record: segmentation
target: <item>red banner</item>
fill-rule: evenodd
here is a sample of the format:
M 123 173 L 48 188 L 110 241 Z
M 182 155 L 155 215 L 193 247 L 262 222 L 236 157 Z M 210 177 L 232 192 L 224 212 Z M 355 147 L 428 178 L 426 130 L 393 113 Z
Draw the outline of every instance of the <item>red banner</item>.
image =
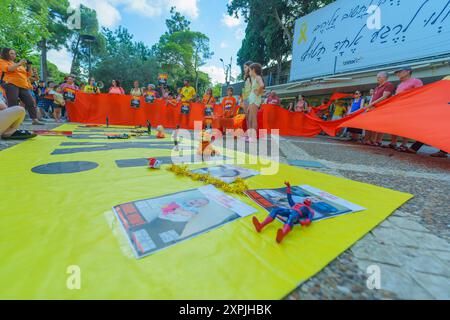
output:
M 391 134 L 414 139 L 423 143 L 436 147 L 445 151 L 450 152 L 450 81 L 446 80 L 442 80 L 437 82 L 409 91 L 397 95 L 381 103 L 373 110 L 353 119 L 344 122 L 340 127 L 350 127 Z
M 153 126 L 162 125 L 167 128 L 174 128 L 179 124 L 181 128 L 194 129 L 194 121 L 203 121 L 204 117 L 205 105 L 200 103 L 191 103 L 189 114 L 181 114 L 181 105 L 173 106 L 160 99 L 156 99 L 153 103 L 147 103 L 141 97 L 140 108 L 132 108 L 130 104 L 132 97 L 127 95 L 101 94 L 89 94 L 78 92 L 74 103 L 67 102 L 67 107 L 71 122 L 98 124 L 106 124 L 106 117 L 111 125 L 138 125 L 145 126 L 148 119 Z M 356 113 L 344 119 L 333 121 L 324 121 L 312 115 L 296 112 L 291 112 L 279 106 L 271 105 L 263 105 L 258 115 L 259 129 L 279 129 L 281 135 L 294 136 L 314 137 L 323 131 L 329 135 L 334 136 L 338 126 L 360 113 Z M 220 116 L 222 112 L 222 106 L 216 105 L 214 109 L 214 114 Z

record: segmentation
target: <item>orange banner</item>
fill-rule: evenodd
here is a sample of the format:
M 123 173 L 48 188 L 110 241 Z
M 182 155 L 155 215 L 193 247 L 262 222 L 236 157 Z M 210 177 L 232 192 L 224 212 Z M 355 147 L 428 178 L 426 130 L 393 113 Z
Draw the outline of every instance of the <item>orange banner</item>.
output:
M 432 146 L 436 147 L 450 153 L 450 80 L 442 80 L 437 82 L 409 91 L 397 95 L 381 103 L 373 110 L 353 119 L 346 121 L 339 126 L 343 127 L 350 127 L 391 134 L 413 139 Z
M 194 129 L 194 121 L 202 121 L 205 117 L 205 105 L 200 103 L 191 103 L 189 114 L 181 114 L 181 104 L 173 106 L 160 99 L 156 99 L 153 103 L 146 103 L 144 98 L 140 98 L 140 108 L 132 108 L 130 105 L 132 97 L 127 95 L 101 94 L 89 94 L 78 92 L 74 103 L 68 102 L 67 105 L 70 121 L 75 122 L 97 124 L 105 124 L 107 117 L 110 125 L 138 125 L 145 126 L 148 119 L 153 126 L 162 125 L 167 128 L 174 128 L 179 124 L 181 128 Z M 271 105 L 262 105 L 261 109 L 258 114 L 258 125 L 260 129 L 279 129 L 281 135 L 294 136 L 314 137 L 323 131 L 329 135 L 334 136 L 338 126 L 347 120 L 357 116 L 359 112 L 341 120 L 331 121 L 324 121 L 313 115 L 307 115 L 303 113 L 291 112 L 279 106 Z M 220 117 L 223 111 L 221 105 L 215 105 L 214 114 Z

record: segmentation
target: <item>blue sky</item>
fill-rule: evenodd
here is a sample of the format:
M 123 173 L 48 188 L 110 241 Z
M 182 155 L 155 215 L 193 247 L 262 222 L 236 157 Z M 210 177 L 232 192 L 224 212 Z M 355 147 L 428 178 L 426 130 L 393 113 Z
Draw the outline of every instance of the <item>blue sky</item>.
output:
M 170 15 L 170 7 L 174 6 L 191 21 L 191 30 L 203 32 L 210 38 L 211 49 L 214 53 L 213 58 L 201 69 L 209 74 L 214 82 L 223 82 L 225 78 L 221 59 L 222 57 L 227 64 L 233 56 L 233 75 L 239 74 L 239 68 L 236 64 L 236 54 L 240 47 L 245 29 L 245 25 L 242 19 L 238 19 L 228 16 L 226 6 L 229 0 L 69 0 L 72 6 L 83 4 L 96 10 L 100 24 L 106 27 L 114 29 L 120 26 L 127 28 L 136 39 L 150 46 L 158 42 L 160 35 L 166 31 L 165 21 Z M 49 60 L 57 65 L 62 70 L 67 72 L 70 67 L 70 58 L 66 50 L 49 52 Z

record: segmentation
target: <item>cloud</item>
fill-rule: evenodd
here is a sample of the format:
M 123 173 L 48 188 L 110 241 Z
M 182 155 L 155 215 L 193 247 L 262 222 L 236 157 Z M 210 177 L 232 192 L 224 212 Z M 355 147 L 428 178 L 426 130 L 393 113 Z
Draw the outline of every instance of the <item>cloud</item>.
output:
M 213 83 L 225 83 L 225 73 L 223 67 L 213 66 L 215 65 L 212 65 L 208 66 L 204 66 L 200 67 L 200 71 L 207 73 L 210 77 Z M 240 70 L 236 68 L 232 68 L 232 77 L 236 79 L 239 74 L 240 74 Z
M 222 20 L 221 20 L 223 24 L 230 28 L 233 28 L 238 27 L 244 24 L 244 20 L 242 16 L 239 16 L 239 18 L 237 18 L 233 16 L 231 16 L 226 13 L 225 12 L 222 16 Z
M 137 14 L 146 17 L 154 17 L 169 13 L 171 7 L 175 6 L 177 11 L 185 15 L 191 19 L 197 19 L 199 15 L 199 11 L 198 0 L 69 0 L 72 7 L 76 7 L 82 4 L 97 11 L 97 15 L 100 25 L 106 27 L 114 27 L 118 25 L 122 18 L 120 11 L 123 10 L 127 12 Z
M 227 48 L 228 46 L 229 45 L 225 42 L 223 40 L 220 44 L 220 48 Z
M 70 73 L 72 58 L 71 54 L 68 52 L 66 48 L 62 48 L 61 50 L 49 50 L 47 55 L 48 61 L 56 65 L 60 71 L 61 71 L 65 73 Z
M 235 29 L 234 33 L 235 37 L 238 41 L 242 41 L 244 39 L 245 35 L 245 21 L 242 15 L 237 18 L 235 16 L 231 16 L 226 13 L 225 12 L 222 16 L 222 24 L 226 26 L 231 29 Z

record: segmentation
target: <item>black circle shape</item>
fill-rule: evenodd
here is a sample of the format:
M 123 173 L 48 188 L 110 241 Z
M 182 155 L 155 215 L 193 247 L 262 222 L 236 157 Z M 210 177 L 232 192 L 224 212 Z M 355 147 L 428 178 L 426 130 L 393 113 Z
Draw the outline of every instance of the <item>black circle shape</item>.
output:
M 98 167 L 99 165 L 98 163 L 85 161 L 70 161 L 66 162 L 58 162 L 50 163 L 38 166 L 31 169 L 32 172 L 40 174 L 60 174 L 77 173 L 92 170 Z

